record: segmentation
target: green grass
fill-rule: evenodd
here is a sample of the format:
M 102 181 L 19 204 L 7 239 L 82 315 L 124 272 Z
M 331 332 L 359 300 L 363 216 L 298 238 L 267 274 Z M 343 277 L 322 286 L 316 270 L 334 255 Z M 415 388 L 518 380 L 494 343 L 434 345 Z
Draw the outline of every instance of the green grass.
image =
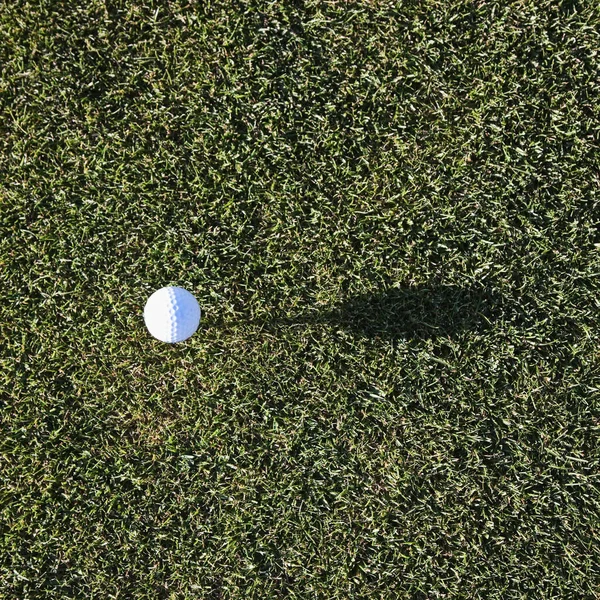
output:
M 71 2 L 22 0 L 0 4 L 0 390 L 0 599 L 382 598 L 429 599 L 597 598 L 600 587 L 600 198 L 600 9 L 595 1 L 418 1 L 200 2 Z M 168 283 L 194 292 L 205 312 L 199 333 L 182 345 L 162 345 L 146 332 L 141 314 L 148 295 Z

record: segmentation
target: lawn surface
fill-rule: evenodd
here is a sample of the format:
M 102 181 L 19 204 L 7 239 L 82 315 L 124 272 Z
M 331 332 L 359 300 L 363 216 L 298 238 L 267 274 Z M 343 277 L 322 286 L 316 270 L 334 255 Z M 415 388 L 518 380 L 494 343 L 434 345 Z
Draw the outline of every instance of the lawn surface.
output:
M 0 5 L 0 539 L 0 599 L 382 598 L 431 599 L 597 598 L 600 587 L 600 8 L 595 1 L 470 1 L 144 2 L 21 0 Z M 194 292 L 204 311 L 199 333 L 181 345 L 165 345 L 148 336 L 142 317 L 144 302 L 155 289 L 173 283 Z

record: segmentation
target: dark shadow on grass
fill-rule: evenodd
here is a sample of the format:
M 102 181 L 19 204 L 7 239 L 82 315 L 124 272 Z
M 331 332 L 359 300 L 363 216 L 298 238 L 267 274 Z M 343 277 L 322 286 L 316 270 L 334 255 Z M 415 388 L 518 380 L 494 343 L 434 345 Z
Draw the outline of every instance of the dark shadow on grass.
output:
M 465 330 L 485 330 L 501 313 L 501 299 L 496 293 L 484 287 L 465 287 L 450 285 L 424 285 L 416 287 L 394 288 L 376 293 L 360 295 L 348 298 L 330 309 L 318 311 L 314 310 L 297 316 L 267 320 L 254 319 L 243 321 L 207 321 L 208 326 L 226 327 L 247 324 L 269 330 L 306 325 L 325 325 L 337 327 L 360 337 L 396 339 L 451 337 Z
M 464 287 L 445 285 L 431 285 L 416 287 L 396 288 L 375 294 L 367 294 L 354 297 L 344 302 L 338 307 L 324 314 L 327 320 L 357 335 L 368 337 L 379 337 L 389 339 L 412 338 L 450 337 L 462 331 L 484 329 L 498 313 L 500 308 L 499 301 L 492 292 L 484 288 Z

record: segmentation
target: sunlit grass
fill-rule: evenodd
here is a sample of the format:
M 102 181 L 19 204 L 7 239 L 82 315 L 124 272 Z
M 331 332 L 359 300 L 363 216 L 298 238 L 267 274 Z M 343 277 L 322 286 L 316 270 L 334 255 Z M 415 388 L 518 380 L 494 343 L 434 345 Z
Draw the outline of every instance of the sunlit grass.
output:
M 0 281 L 5 298 L 0 307 L 0 598 L 190 598 L 483 598 L 595 598 L 599 587 L 599 247 L 600 14 L 592 2 L 415 2 L 199 3 L 106 3 L 94 0 L 81 7 L 61 2 L 14 2 L 0 8 Z M 142 307 L 153 290 L 173 283 L 194 292 L 205 317 L 196 336 L 181 345 L 164 345 L 144 330 Z

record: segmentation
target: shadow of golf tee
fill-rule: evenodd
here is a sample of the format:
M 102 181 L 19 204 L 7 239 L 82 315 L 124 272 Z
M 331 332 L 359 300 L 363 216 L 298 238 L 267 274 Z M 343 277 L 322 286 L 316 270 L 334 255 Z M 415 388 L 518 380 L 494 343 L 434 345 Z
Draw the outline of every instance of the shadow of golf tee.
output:
M 294 316 L 270 319 L 226 320 L 207 321 L 207 326 L 224 328 L 235 327 L 243 324 L 255 326 L 271 331 L 280 328 L 307 325 L 331 325 L 347 331 L 357 336 L 387 339 L 451 337 L 465 330 L 485 330 L 492 320 L 501 314 L 501 302 L 498 295 L 485 287 L 463 287 L 451 285 L 422 285 L 424 286 L 394 288 L 376 293 L 353 296 L 328 309 L 321 310 L 313 309 Z

